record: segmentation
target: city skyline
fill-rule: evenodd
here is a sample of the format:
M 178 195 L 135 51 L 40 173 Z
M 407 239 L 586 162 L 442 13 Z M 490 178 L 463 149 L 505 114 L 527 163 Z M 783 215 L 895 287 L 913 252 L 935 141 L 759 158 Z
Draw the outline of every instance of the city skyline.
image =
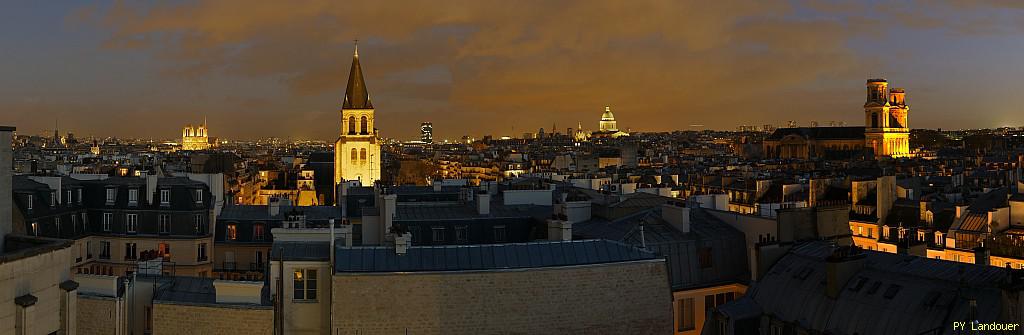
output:
M 262 5 L 239 7 L 223 1 L 154 5 L 150 8 L 103 2 L 87 6 L 68 3 L 30 4 L 5 12 L 0 42 L 8 46 L 0 86 L 0 114 L 26 134 L 49 133 L 55 120 L 77 135 L 172 138 L 187 124 L 208 116 L 212 137 L 239 139 L 274 137 L 331 141 L 335 136 L 353 40 L 359 38 L 368 87 L 378 102 L 382 137 L 417 139 L 421 122 L 433 122 L 437 139 L 490 134 L 517 136 L 556 124 L 560 132 L 579 123 L 593 131 L 604 106 L 611 105 L 622 129 L 650 132 L 692 129 L 691 124 L 730 130 L 741 124 L 827 123 L 833 121 L 861 125 L 862 78 L 885 77 L 899 81 L 912 95 L 915 128 L 980 128 L 1022 125 L 1013 106 L 1021 104 L 1013 89 L 1023 67 L 1011 56 L 1024 40 L 1014 34 L 1024 27 L 1015 19 L 1022 11 L 1011 3 L 834 3 L 829 5 L 801 3 L 731 5 L 672 3 L 669 9 L 654 4 L 580 3 L 566 2 L 544 6 L 514 5 L 497 12 L 489 4 L 344 4 L 309 2 L 285 8 Z

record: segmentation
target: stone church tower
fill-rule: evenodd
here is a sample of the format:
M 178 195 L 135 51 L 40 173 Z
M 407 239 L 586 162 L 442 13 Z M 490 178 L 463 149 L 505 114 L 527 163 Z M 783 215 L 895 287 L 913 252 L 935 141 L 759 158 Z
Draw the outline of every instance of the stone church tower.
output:
M 339 137 L 335 145 L 335 185 L 345 181 L 359 180 L 362 185 L 371 185 L 380 179 L 380 165 L 381 155 L 380 144 L 374 124 L 374 109 L 365 85 L 359 61 L 358 47 L 356 44 L 341 113 L 341 129 Z
M 886 79 L 868 79 L 867 84 L 867 98 L 864 105 L 865 113 L 865 146 L 873 150 L 875 157 L 906 157 L 910 155 L 908 117 L 909 107 L 906 103 L 904 90 L 900 88 L 889 89 Z

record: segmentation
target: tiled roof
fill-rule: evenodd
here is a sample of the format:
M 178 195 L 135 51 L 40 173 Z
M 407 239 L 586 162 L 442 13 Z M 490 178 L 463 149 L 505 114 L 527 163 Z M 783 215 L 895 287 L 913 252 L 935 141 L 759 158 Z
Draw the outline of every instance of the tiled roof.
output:
M 796 128 L 779 128 L 768 137 L 769 140 L 779 140 L 786 136 L 793 134 L 809 139 L 825 140 L 826 139 L 839 139 L 843 140 L 847 139 L 851 140 L 864 139 L 864 135 L 865 127 L 798 127 Z

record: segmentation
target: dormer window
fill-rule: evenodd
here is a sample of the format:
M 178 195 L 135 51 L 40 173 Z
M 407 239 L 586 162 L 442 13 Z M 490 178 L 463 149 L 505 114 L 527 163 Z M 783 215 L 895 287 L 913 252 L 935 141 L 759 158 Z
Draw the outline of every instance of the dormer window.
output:
M 138 201 L 138 189 L 129 189 L 128 196 L 128 201 L 129 205 L 137 205 Z
M 160 204 L 163 206 L 168 206 L 170 202 L 170 190 L 168 189 L 164 189 L 160 190 Z
M 71 191 L 70 189 L 66 191 L 65 205 L 67 206 L 71 206 L 73 202 L 72 195 L 72 189 Z
M 57 202 L 57 194 L 54 190 L 50 195 L 50 207 L 55 207 Z
M 32 211 L 33 209 L 33 205 L 34 199 L 33 195 L 30 194 L 25 196 L 26 201 L 27 211 Z
M 115 203 L 116 199 L 116 189 L 114 188 L 106 188 L 106 203 L 107 205 L 111 205 Z
M 82 205 L 82 191 L 81 189 L 77 189 L 76 192 L 76 203 L 80 205 L 81 203 Z
M 196 189 L 195 192 L 195 201 L 197 204 L 201 204 L 203 201 L 203 190 L 201 189 Z

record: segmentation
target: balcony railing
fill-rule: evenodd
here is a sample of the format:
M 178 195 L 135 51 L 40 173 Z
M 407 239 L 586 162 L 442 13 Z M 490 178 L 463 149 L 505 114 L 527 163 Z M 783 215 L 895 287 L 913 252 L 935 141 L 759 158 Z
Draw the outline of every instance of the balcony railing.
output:
M 208 260 L 208 256 L 204 256 L 206 255 L 202 256 L 198 256 L 197 258 L 197 262 L 204 262 Z
M 236 268 L 237 263 L 235 262 L 223 262 L 223 269 L 227 271 L 234 271 Z

